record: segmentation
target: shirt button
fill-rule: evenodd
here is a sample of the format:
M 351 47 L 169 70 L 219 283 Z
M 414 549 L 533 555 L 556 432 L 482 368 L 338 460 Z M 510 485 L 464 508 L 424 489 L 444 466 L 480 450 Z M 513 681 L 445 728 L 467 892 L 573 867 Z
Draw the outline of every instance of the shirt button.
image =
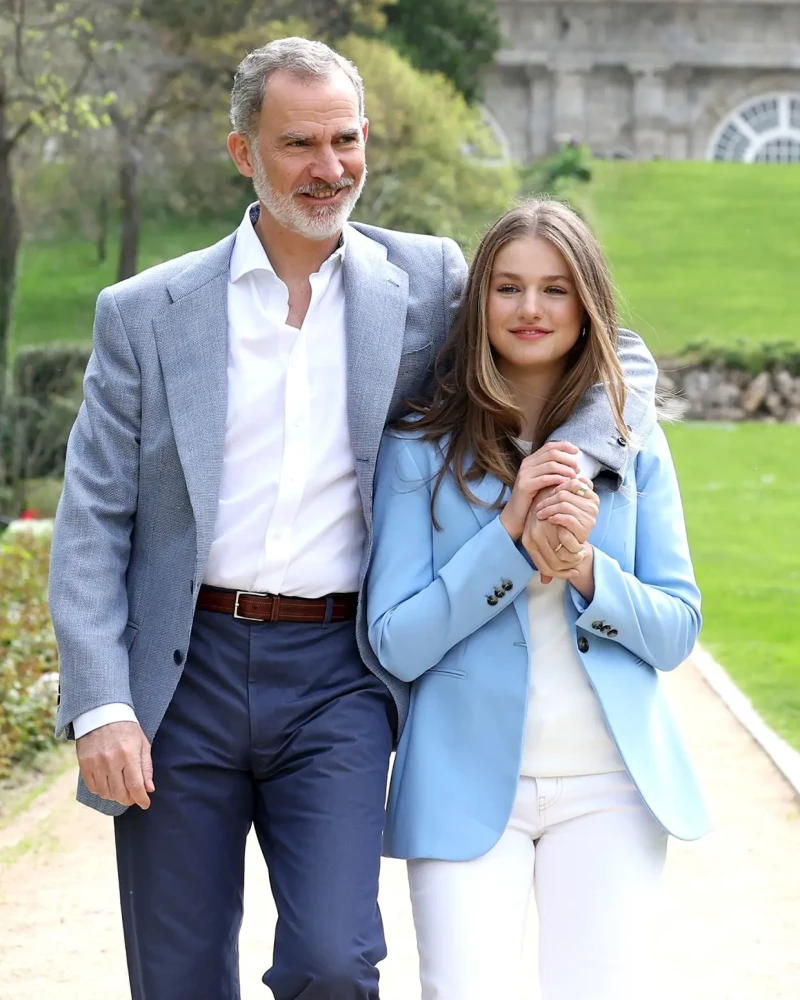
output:
M 589 644 L 588 640 L 584 637 L 580 637 L 578 641 L 578 648 L 581 653 L 586 653 L 589 649 Z

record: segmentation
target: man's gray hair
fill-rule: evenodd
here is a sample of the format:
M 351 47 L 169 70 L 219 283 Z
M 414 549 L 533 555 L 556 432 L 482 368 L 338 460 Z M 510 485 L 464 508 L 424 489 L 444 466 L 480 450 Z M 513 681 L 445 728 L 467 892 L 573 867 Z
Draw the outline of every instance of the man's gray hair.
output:
M 289 37 L 273 41 L 248 54 L 240 64 L 235 75 L 231 96 L 230 119 L 234 130 L 252 139 L 257 135 L 259 119 L 263 104 L 265 89 L 270 77 L 279 71 L 288 72 L 302 79 L 329 79 L 338 70 L 343 71 L 352 83 L 357 93 L 360 119 L 364 120 L 365 110 L 363 81 L 355 65 L 324 43 L 299 37 Z

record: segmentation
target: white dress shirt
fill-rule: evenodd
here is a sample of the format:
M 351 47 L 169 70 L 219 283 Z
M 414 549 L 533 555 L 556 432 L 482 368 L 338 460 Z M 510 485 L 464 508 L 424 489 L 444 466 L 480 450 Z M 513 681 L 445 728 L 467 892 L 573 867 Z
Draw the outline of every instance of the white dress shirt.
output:
M 276 274 L 254 228 L 253 206 L 249 207 L 239 227 L 231 259 L 228 293 L 228 406 L 218 516 L 203 583 L 220 587 L 309 598 L 358 590 L 366 531 L 347 419 L 347 355 L 343 269 L 346 239 L 310 278 L 312 296 L 302 328 L 288 326 L 289 294 L 287 286 Z M 108 704 L 77 717 L 73 724 L 76 738 L 112 721 L 135 721 L 134 711 L 125 704 Z

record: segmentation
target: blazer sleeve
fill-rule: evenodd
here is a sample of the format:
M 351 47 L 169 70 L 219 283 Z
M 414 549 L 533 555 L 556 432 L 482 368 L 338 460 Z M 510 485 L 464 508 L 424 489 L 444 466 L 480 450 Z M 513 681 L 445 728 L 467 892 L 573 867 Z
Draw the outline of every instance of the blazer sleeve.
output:
M 638 462 L 637 507 L 634 572 L 625 572 L 614 558 L 598 548 L 594 549 L 595 596 L 590 604 L 571 586 L 570 591 L 580 615 L 576 625 L 593 633 L 597 640 L 618 643 L 658 670 L 671 670 L 681 664 L 691 653 L 701 628 L 700 594 L 694 577 L 677 478 L 666 438 L 662 429 L 656 426 L 650 443 Z M 611 628 L 603 634 L 592 627 L 597 621 Z
M 369 641 L 382 667 L 401 680 L 411 682 L 440 661 L 450 649 L 505 609 L 526 586 L 534 570 L 496 517 L 473 535 L 439 571 L 434 571 L 433 537 L 435 530 L 431 515 L 432 478 L 416 463 L 409 441 L 387 434 L 378 457 L 374 502 L 374 544 L 366 591 Z M 487 602 L 497 589 L 504 594 L 493 603 Z
M 618 490 L 634 461 L 640 445 L 648 439 L 656 423 L 655 391 L 658 374 L 657 364 L 641 337 L 632 331 L 620 329 L 618 344 L 618 355 L 626 376 L 627 396 L 624 417 L 633 435 L 631 443 L 626 443 L 615 423 L 605 390 L 602 385 L 593 386 L 584 396 L 575 412 L 564 425 L 551 435 L 551 440 L 568 441 L 599 462 L 602 469 L 596 483 L 598 488 Z
M 442 238 L 443 285 L 443 293 L 445 309 L 445 326 L 443 334 L 443 339 L 448 335 L 455 321 L 461 302 L 467 275 L 467 266 L 463 253 L 458 245 L 452 239 Z
M 60 701 L 57 719 L 57 734 L 73 735 L 71 723 L 77 716 L 102 705 L 117 703 L 132 706 L 127 648 L 123 638 L 129 613 L 125 581 L 138 494 L 141 405 L 140 371 L 112 291 L 107 288 L 98 299 L 94 332 L 94 348 L 84 380 L 84 400 L 68 443 L 64 488 L 56 516 L 51 553 L 49 597 L 60 661 Z

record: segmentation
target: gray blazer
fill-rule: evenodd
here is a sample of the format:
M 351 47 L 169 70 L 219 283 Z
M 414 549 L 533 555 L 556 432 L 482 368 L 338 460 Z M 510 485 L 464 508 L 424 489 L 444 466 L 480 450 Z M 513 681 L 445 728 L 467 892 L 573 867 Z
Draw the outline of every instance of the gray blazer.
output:
M 61 678 L 56 734 L 72 737 L 72 721 L 80 714 L 110 702 L 131 704 L 148 739 L 153 739 L 180 678 L 189 643 L 195 606 L 215 527 L 227 410 L 227 288 L 234 235 L 211 247 L 162 264 L 102 292 L 97 303 L 93 350 L 84 381 L 85 400 L 69 440 L 64 490 L 56 518 L 50 574 L 50 604 L 58 644 Z M 374 469 L 384 424 L 402 413 L 404 400 L 420 391 L 430 377 L 432 361 L 455 316 L 467 269 L 462 255 L 453 241 L 351 224 L 344 264 L 348 350 L 349 427 L 369 540 L 363 559 L 362 581 L 370 558 Z M 634 456 L 619 439 L 602 392 L 597 390 L 570 422 L 563 435 L 622 477 Z M 644 439 L 654 419 L 655 364 L 638 336 L 624 334 L 621 352 L 633 388 L 627 420 Z M 388 685 L 397 703 L 401 727 L 408 711 L 408 687 L 382 670 L 369 646 L 363 607 L 356 622 L 360 649 L 367 666 Z M 81 782 L 77 798 L 106 814 L 119 815 L 125 807 L 96 797 Z

